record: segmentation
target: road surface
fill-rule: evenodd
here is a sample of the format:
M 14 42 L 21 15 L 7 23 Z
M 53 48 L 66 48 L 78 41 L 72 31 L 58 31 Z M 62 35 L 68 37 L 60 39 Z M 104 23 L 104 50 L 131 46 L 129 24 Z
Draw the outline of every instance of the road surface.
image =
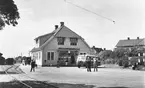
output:
M 129 69 L 111 68 L 101 68 L 97 69 L 100 71 L 96 72 L 87 72 L 85 68 L 69 67 L 62 67 L 58 68 L 54 67 L 38 67 L 35 72 L 30 72 L 30 66 L 20 66 L 25 73 L 34 78 L 43 81 L 53 82 L 64 83 L 82 84 L 96 85 L 96 88 L 101 87 L 106 87 L 106 88 L 110 87 L 132 88 L 145 88 L 145 72 L 143 71 L 136 71 Z

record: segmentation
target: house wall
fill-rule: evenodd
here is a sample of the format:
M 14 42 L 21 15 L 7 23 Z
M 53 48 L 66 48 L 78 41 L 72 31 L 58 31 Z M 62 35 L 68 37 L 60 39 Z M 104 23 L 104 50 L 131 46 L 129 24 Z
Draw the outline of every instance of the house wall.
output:
M 36 51 L 38 52 L 34 52 L 31 54 L 31 58 L 36 61 L 36 64 L 41 66 L 42 64 L 42 59 L 43 55 L 42 57 L 42 51 Z
M 40 45 L 40 39 L 38 39 L 38 41 L 36 43 L 36 47 L 39 47 Z
M 64 45 L 57 45 L 57 38 L 55 38 L 48 44 L 47 44 L 43 50 L 43 65 L 51 65 L 49 64 L 56 65 L 57 63 L 58 58 L 58 54 L 57 50 L 59 47 L 64 48 L 79 48 L 80 49 L 79 53 L 90 53 L 90 48 L 87 47 L 81 39 L 78 39 L 78 43 L 77 46 L 71 46 L 69 40 L 69 38 L 66 38 Z M 55 53 L 54 60 L 47 60 L 47 52 L 54 52 Z M 46 59 L 46 63 L 45 61 Z
M 90 53 L 91 52 L 90 49 L 84 42 L 80 37 L 81 36 L 76 35 L 75 33 L 70 30 L 66 28 L 64 28 L 59 32 L 58 33 L 55 37 L 55 38 L 52 39 L 43 49 L 43 62 L 42 60 L 44 66 L 45 65 L 51 65 L 49 64 L 56 65 L 57 64 L 58 56 L 58 54 L 57 49 L 60 48 L 79 48 L 80 49 L 79 53 Z M 74 46 L 70 45 L 70 37 L 77 37 L 78 38 L 78 42 L 76 46 Z M 47 60 L 47 52 L 50 52 L 48 51 L 53 51 L 55 53 L 54 60 Z M 57 39 L 58 35 L 60 37 L 61 36 L 62 37 L 66 37 L 65 40 L 64 45 L 58 45 Z

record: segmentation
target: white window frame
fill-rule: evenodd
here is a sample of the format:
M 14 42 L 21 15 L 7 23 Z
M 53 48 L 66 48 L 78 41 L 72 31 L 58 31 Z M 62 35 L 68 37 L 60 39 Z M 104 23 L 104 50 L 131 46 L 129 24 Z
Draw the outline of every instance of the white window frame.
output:
M 53 60 L 55 60 L 55 52 L 54 51 L 47 51 L 46 54 L 46 60 L 48 60 L 48 52 L 50 52 L 50 60 L 52 60 L 51 55 L 52 52 L 54 53 Z

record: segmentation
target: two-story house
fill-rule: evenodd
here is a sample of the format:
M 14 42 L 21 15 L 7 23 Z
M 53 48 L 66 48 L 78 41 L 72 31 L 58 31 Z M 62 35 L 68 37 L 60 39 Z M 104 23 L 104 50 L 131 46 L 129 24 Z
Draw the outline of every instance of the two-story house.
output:
M 137 49 L 139 51 L 143 51 L 141 53 L 137 53 L 140 54 L 137 56 L 145 56 L 145 51 L 144 53 L 145 47 L 145 38 L 141 38 L 137 37 L 137 39 L 130 39 L 128 36 L 128 38 L 123 40 L 119 40 L 119 42 L 117 44 L 115 49 L 127 49 L 131 51 L 133 49 Z
M 37 64 L 42 66 L 49 65 L 56 65 L 58 60 L 62 62 L 68 62 L 68 65 L 75 65 L 78 54 L 89 54 L 93 53 L 90 51 L 92 51 L 90 47 L 81 36 L 80 36 L 64 25 L 64 22 L 60 22 L 60 27 L 57 25 L 55 25 L 55 30 L 53 32 L 40 36 L 36 38 L 35 39 L 37 47 L 36 47 L 31 50 L 31 53 L 32 59 L 35 59 Z
M 141 38 L 137 37 L 137 39 L 130 39 L 128 36 L 128 38 L 123 40 L 119 40 L 119 41 L 116 46 L 115 50 L 120 49 L 126 49 L 130 51 L 131 52 L 135 52 L 130 54 L 129 53 L 128 58 L 130 61 L 129 63 L 133 62 L 142 64 L 143 66 L 145 63 L 145 38 Z
M 138 36 L 137 39 L 130 39 L 128 36 L 128 38 L 123 40 L 119 40 L 118 44 L 117 42 L 116 48 L 133 48 L 134 47 L 145 48 L 145 38 L 141 38 L 141 40 Z

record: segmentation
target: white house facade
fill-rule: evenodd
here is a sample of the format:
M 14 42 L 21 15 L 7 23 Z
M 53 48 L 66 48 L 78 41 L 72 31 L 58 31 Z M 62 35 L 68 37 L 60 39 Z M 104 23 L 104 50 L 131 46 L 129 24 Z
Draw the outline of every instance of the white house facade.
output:
M 63 66 L 67 61 L 67 65 L 76 65 L 76 60 L 78 55 L 81 54 L 91 54 L 92 52 L 91 48 L 90 47 L 81 36 L 80 36 L 64 25 L 64 22 L 60 22 L 60 27 L 57 26 L 59 25 L 55 25 L 55 30 L 52 32 L 51 33 L 40 36 L 35 39 L 36 43 L 37 46 L 31 50 L 31 55 L 33 60 L 34 59 L 38 65 L 43 66 L 52 65 L 56 65 L 58 61 L 58 59 Z

